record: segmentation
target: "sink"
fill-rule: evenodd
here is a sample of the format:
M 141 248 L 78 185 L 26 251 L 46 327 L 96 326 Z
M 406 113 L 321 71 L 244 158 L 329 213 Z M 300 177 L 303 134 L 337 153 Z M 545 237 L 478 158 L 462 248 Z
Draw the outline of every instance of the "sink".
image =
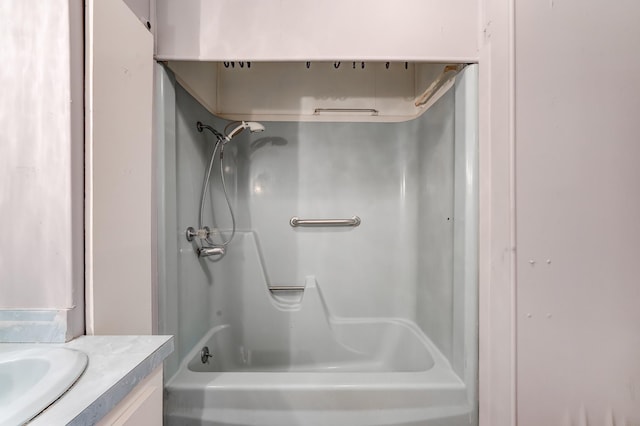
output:
M 18 348 L 14 346 L 10 349 L 0 351 L 0 426 L 18 425 L 26 423 L 46 408 L 66 392 L 80 376 L 86 368 L 88 360 L 86 354 L 70 349 L 55 347 L 36 347 Z

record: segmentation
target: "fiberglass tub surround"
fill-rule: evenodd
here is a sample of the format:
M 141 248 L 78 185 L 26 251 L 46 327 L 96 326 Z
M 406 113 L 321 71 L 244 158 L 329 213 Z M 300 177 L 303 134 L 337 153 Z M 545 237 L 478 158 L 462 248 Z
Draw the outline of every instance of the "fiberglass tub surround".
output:
M 223 171 L 237 231 L 222 256 L 197 257 L 198 245 L 183 238 L 186 228 L 197 225 L 203 177 L 216 139 L 213 134 L 197 132 L 196 121 L 222 131 L 229 121 L 213 116 L 164 72 L 160 90 L 163 94 L 166 227 L 167 278 L 162 294 L 162 332 L 176 334 L 176 356 L 167 363 L 166 421 L 170 424 L 361 425 L 446 425 L 477 424 L 476 411 L 475 229 L 476 213 L 475 72 L 472 68 L 427 111 L 414 120 L 389 123 L 262 121 L 266 131 L 257 134 L 241 133 L 225 146 Z M 202 222 L 214 230 L 213 241 L 229 238 L 232 226 L 216 158 Z M 290 219 L 349 219 L 358 216 L 358 226 L 292 227 Z

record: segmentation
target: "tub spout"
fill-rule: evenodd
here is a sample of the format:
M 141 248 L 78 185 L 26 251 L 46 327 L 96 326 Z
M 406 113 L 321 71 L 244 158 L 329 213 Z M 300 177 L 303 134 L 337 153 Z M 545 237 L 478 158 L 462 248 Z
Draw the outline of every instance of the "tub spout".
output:
M 225 248 L 223 247 L 205 247 L 197 249 L 198 257 L 220 256 L 225 254 Z

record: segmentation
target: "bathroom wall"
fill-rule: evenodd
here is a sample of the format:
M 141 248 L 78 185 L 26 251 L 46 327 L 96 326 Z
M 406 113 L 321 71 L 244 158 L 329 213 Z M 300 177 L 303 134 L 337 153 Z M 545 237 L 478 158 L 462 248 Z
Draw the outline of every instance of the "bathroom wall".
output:
M 228 250 L 240 250 L 240 245 L 252 243 L 259 254 L 265 280 L 254 285 L 303 285 L 307 276 L 314 276 L 334 317 L 397 317 L 417 322 L 449 359 L 454 355 L 454 329 L 462 336 L 463 330 L 455 329 L 453 272 L 454 228 L 454 126 L 455 90 L 450 91 L 419 119 L 400 123 L 335 123 L 265 122 L 265 133 L 239 135 L 225 148 L 225 174 L 237 221 L 238 235 Z M 157 70 L 163 101 L 156 104 L 161 110 L 157 129 L 164 134 L 161 162 L 165 173 L 163 199 L 165 227 L 160 229 L 164 263 L 161 280 L 161 332 L 177 334 L 177 351 L 167 365 L 167 377 L 175 371 L 178 362 L 212 325 L 225 322 L 233 286 L 242 276 L 242 266 L 231 277 L 226 272 L 233 255 L 218 261 L 197 258 L 193 245 L 183 237 L 187 226 L 196 226 L 202 180 L 215 138 L 208 132 L 198 133 L 194 124 L 199 120 L 222 130 L 227 122 L 212 116 L 159 66 Z M 204 225 L 218 225 L 227 237 L 231 224 L 216 165 L 212 174 L 211 195 L 205 209 Z M 292 228 L 288 220 L 293 216 L 313 218 L 347 218 L 357 214 L 363 221 L 358 228 Z M 242 237 L 249 231 L 256 239 Z
M 86 87 L 86 137 L 85 152 L 86 198 L 85 261 L 87 304 L 87 334 L 153 334 L 156 322 L 154 318 L 155 300 L 153 280 L 155 275 L 155 198 L 152 130 L 153 82 L 153 36 L 122 1 L 107 1 L 94 0 L 86 2 Z
M 41 2 L 27 2 L 20 0 L 8 0 L 0 3 L 0 49 L 3 64 L 0 70 L 0 126 L 3 130 L 0 139 L 0 316 L 0 341 L 66 341 L 84 332 L 83 236 L 83 47 L 82 40 L 83 12 L 81 3 L 64 0 Z
M 473 0 L 405 0 L 401 2 L 390 2 L 383 0 L 327 0 L 320 2 L 313 0 L 246 0 L 242 2 L 231 0 L 184 0 L 180 2 L 169 0 L 156 0 L 157 26 L 156 58 L 166 60 L 278 60 L 351 60 L 355 59 L 382 60 L 409 60 L 413 58 L 423 58 L 438 62 L 473 62 L 478 56 L 478 31 L 480 2 Z
M 584 425 L 640 425 L 640 308 L 640 282 L 638 270 L 640 231 L 640 166 L 640 121 L 637 116 L 640 109 L 640 59 L 637 54 L 640 37 L 640 3 L 633 0 L 610 2 L 603 0 L 572 2 L 554 1 L 549 5 L 537 1 L 518 1 L 515 19 L 516 62 L 516 140 L 517 238 L 517 424 L 523 426 L 535 426 L 543 424 Z
M 305 276 L 314 276 L 322 290 L 332 315 L 344 317 L 402 317 L 415 320 L 416 266 L 417 222 L 421 212 L 418 205 L 419 173 L 418 148 L 421 137 L 417 122 L 395 123 L 336 123 L 268 122 L 265 133 L 238 141 L 237 167 L 239 227 L 254 230 L 258 240 L 267 279 L 270 285 L 303 285 Z M 362 219 L 361 225 L 355 228 L 292 228 L 289 223 L 290 217 L 311 218 L 349 218 L 356 215 Z
M 139 19 L 142 24 L 146 26 L 147 24 L 151 25 L 152 5 L 151 6 L 152 0 L 123 0 L 125 4 L 129 7 L 135 16 Z

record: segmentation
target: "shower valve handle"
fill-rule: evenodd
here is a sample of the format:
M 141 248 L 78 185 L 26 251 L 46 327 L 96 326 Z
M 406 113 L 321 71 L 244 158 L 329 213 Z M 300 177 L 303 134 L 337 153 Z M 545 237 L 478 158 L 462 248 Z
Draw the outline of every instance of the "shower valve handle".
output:
M 201 229 L 196 230 L 196 229 L 192 227 L 188 227 L 185 233 L 187 241 L 191 242 L 195 238 L 201 239 L 205 239 L 208 238 L 211 233 L 211 229 L 207 226 L 205 226 Z

